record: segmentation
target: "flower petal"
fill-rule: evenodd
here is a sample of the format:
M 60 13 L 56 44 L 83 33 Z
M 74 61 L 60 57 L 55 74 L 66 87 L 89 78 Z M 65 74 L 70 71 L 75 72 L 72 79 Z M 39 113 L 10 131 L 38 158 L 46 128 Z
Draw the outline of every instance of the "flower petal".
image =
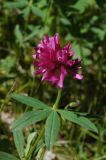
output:
M 44 36 L 41 41 L 38 45 L 38 46 L 33 49 L 35 49 L 35 53 L 32 56 L 34 60 L 34 63 L 33 63 L 37 68 L 36 75 L 42 74 L 42 81 L 44 81 L 44 80 L 49 82 L 52 84 L 54 84 L 60 88 L 63 88 L 64 84 L 64 80 L 70 68 L 71 72 L 71 73 L 76 79 L 80 79 L 80 81 L 83 77 L 82 75 L 77 73 L 77 72 L 80 68 L 81 60 L 79 59 L 72 59 L 74 54 L 75 53 L 71 50 L 71 46 L 68 42 L 65 47 L 62 48 L 59 43 L 59 40 L 57 32 L 54 36 L 50 37 L 47 35 Z
M 81 80 L 83 79 L 83 75 L 77 73 L 73 71 L 71 71 L 72 74 L 74 78 Z
M 61 66 L 61 72 L 59 81 L 58 81 L 57 85 L 59 88 L 63 88 L 64 84 L 64 80 L 67 74 L 67 72 L 65 68 L 63 67 L 65 66 Z

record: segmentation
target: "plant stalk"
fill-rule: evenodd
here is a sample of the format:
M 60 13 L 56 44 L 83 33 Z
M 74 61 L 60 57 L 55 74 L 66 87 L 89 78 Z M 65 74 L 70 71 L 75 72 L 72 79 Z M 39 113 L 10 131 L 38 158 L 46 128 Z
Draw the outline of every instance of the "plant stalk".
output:
M 25 156 L 25 160 L 30 160 L 33 153 L 38 143 L 42 137 L 44 133 L 45 127 L 43 127 L 40 132 L 36 140 L 32 145 L 26 157 Z
M 59 103 L 61 96 L 62 89 L 58 89 L 58 93 L 55 103 L 54 102 L 53 108 L 54 110 L 58 108 Z

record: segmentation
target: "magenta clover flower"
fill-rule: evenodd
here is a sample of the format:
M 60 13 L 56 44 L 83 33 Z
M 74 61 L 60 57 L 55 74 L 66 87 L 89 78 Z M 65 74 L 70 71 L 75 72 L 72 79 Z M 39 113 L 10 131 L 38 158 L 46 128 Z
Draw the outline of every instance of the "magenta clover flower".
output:
M 42 81 L 47 81 L 59 87 L 59 88 L 63 88 L 64 84 L 64 80 L 68 73 L 69 73 L 74 77 L 77 79 L 81 80 L 84 77 L 80 74 L 76 72 L 82 67 L 80 67 L 81 61 L 80 59 L 72 59 L 75 52 L 71 51 L 71 45 L 68 43 L 63 49 L 60 45 L 59 40 L 57 32 L 54 36 L 50 37 L 46 35 L 47 36 L 44 36 L 40 43 L 39 43 L 37 47 L 33 48 L 35 49 L 35 53 L 33 55 L 34 60 L 34 64 L 37 68 L 37 71 L 34 73 L 37 75 L 41 74 L 42 76 Z

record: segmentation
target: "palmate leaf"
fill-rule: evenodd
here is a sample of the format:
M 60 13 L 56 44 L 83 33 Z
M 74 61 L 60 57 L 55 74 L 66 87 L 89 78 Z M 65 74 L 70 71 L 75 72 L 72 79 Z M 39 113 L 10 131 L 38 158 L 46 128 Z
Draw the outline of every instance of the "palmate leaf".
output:
M 73 112 L 64 110 L 60 110 L 59 108 L 58 113 L 60 113 L 61 116 L 67 120 L 71 121 L 72 122 L 87 128 L 88 129 L 94 132 L 98 133 L 98 131 L 95 125 L 87 118 L 83 116 L 78 115 Z
M 38 112 L 34 111 L 31 111 L 27 112 L 20 118 L 13 123 L 12 130 L 15 131 L 21 129 L 25 128 L 23 127 L 27 127 L 27 126 L 40 121 L 44 119 L 48 116 L 48 113 L 49 115 L 52 110 L 44 109 L 46 110 L 36 111 Z
M 25 142 L 22 130 L 16 130 L 18 131 L 14 131 L 13 134 L 16 148 L 17 148 L 18 153 L 21 159 L 24 155 L 24 148 Z
M 20 102 L 29 106 L 34 107 L 37 109 L 47 109 L 51 110 L 49 106 L 48 106 L 42 102 L 34 98 L 28 96 L 16 94 L 17 93 L 14 93 L 10 95 L 12 98 Z
M 45 142 L 48 150 L 49 149 L 50 149 L 55 142 L 60 128 L 60 120 L 59 116 L 56 111 L 52 111 L 47 120 L 46 119 L 45 132 Z
M 20 160 L 18 159 L 14 156 L 8 153 L 0 151 L 0 160 Z

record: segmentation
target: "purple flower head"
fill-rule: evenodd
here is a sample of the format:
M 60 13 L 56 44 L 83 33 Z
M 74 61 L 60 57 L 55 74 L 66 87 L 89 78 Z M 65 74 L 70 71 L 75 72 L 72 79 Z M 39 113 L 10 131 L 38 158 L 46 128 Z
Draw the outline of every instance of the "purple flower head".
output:
M 53 37 L 45 36 L 43 38 L 40 43 L 39 43 L 37 47 L 33 48 L 35 49 L 35 53 L 33 55 L 34 60 L 34 64 L 37 68 L 37 71 L 34 73 L 37 75 L 41 74 L 42 76 L 42 81 L 47 81 L 59 87 L 59 88 L 63 88 L 64 84 L 64 80 L 68 73 L 69 73 L 74 77 L 77 79 L 81 80 L 83 77 L 81 74 L 77 73 L 80 68 L 81 60 L 79 59 L 72 60 L 74 53 L 72 50 L 71 52 L 71 46 L 69 43 L 63 48 L 60 46 L 59 41 L 58 34 L 56 33 Z

